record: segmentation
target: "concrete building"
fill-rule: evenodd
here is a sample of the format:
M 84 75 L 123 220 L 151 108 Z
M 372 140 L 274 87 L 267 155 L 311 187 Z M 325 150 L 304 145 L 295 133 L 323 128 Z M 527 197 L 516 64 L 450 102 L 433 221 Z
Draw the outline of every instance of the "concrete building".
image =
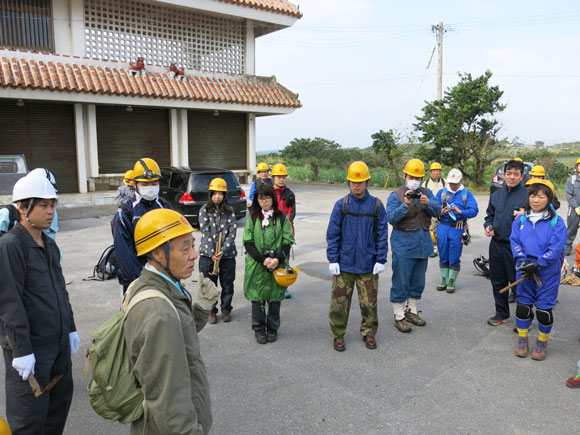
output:
M 236 171 L 242 179 L 255 169 L 255 120 L 257 116 L 288 114 L 301 106 L 298 96 L 278 83 L 275 77 L 255 76 L 255 38 L 292 26 L 301 16 L 298 7 L 283 0 L 0 0 L 0 154 L 25 154 L 29 168 L 42 166 L 54 171 L 61 192 L 84 192 L 109 188 L 141 157 L 151 157 L 164 166 L 221 166 Z

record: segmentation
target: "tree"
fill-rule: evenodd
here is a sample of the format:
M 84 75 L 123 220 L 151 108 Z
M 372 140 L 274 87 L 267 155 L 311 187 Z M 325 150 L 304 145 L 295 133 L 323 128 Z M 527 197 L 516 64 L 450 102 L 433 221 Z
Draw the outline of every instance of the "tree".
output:
M 335 164 L 341 164 L 340 157 L 341 153 L 337 152 L 342 148 L 340 144 L 328 139 L 317 137 L 313 139 L 307 138 L 293 139 L 281 152 L 282 159 L 293 161 L 298 164 L 307 164 L 311 167 L 313 181 L 317 181 L 319 177 L 319 171 L 320 167 L 329 167 Z
M 436 100 L 427 104 L 423 109 L 423 116 L 417 118 L 418 122 L 414 125 L 421 134 L 420 141 L 431 146 L 422 147 L 422 151 L 429 160 L 437 160 L 448 166 L 456 167 L 462 171 L 465 177 L 479 186 L 483 186 L 485 170 L 499 154 L 504 142 L 496 138 L 501 127 L 493 115 L 504 110 L 506 106 L 498 102 L 504 93 L 496 86 L 490 87 L 489 83 L 492 73 L 488 70 L 481 77 L 473 78 L 471 74 L 459 74 L 460 80 L 453 88 L 447 90 L 442 100 Z
M 385 155 L 389 166 L 396 179 L 397 185 L 401 185 L 401 181 L 398 166 L 399 161 L 404 153 L 404 149 L 400 142 L 401 137 L 391 129 L 386 132 L 382 130 L 371 135 L 372 140 L 373 138 L 372 148 L 375 153 Z

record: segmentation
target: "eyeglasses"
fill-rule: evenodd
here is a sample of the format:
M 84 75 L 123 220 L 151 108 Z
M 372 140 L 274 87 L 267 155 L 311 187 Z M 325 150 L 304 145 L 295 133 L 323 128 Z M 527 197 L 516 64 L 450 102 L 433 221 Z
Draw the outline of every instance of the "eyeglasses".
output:
M 267 196 L 265 197 L 260 197 L 259 196 L 258 201 L 265 202 L 269 200 L 272 200 L 272 197 Z

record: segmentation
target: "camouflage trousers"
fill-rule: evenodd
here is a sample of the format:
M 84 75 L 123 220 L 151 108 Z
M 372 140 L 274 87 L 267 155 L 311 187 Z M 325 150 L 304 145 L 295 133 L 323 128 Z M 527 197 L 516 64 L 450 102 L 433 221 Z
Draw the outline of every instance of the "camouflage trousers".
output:
M 355 283 L 357 287 L 360 308 L 362 317 L 360 331 L 363 336 L 369 335 L 374 336 L 378 328 L 377 298 L 378 290 L 378 276 L 371 273 L 361 274 L 357 274 L 342 272 L 340 274 L 333 276 L 331 301 L 329 311 L 330 331 L 333 338 L 343 337 L 345 334 L 349 316 L 351 302 Z

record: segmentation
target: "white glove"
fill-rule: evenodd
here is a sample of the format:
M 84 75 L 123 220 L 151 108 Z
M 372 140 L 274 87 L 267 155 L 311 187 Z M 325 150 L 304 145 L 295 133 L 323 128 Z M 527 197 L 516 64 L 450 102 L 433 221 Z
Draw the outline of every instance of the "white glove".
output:
M 198 280 L 199 284 L 197 288 L 195 304 L 200 308 L 207 311 L 211 310 L 213 305 L 219 298 L 221 293 L 214 283 L 208 278 L 204 278 L 203 274 L 200 272 Z
M 79 349 L 80 343 L 80 339 L 79 334 L 75 331 L 69 333 L 69 338 L 71 354 L 72 355 L 77 353 Z
M 12 367 L 17 370 L 19 375 L 21 376 L 24 381 L 28 380 L 31 373 L 34 373 L 35 362 L 35 358 L 34 354 L 30 354 L 22 357 L 13 358 L 12 363 Z
M 329 271 L 330 271 L 332 275 L 340 275 L 340 270 L 339 263 L 330 263 L 329 266 Z
M 385 265 L 377 262 L 374 266 L 373 269 L 373 274 L 377 275 L 381 273 L 385 270 Z

